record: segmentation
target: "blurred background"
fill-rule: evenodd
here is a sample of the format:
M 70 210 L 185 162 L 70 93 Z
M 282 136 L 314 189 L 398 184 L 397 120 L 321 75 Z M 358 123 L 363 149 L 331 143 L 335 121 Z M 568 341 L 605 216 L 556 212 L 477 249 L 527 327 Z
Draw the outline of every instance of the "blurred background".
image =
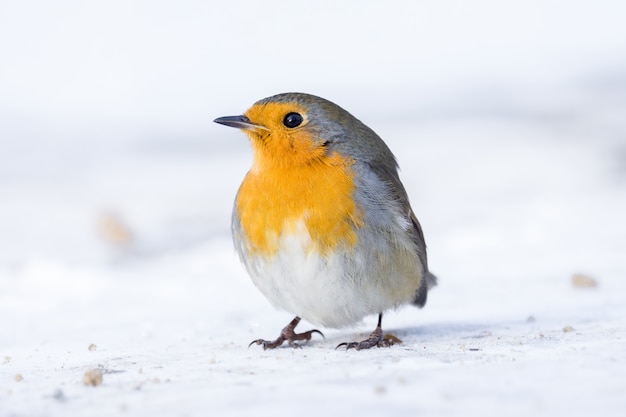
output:
M 620 415 L 623 410 L 623 347 L 626 307 L 626 2 L 617 0 L 321 1 L 0 0 L 0 359 L 0 403 L 7 415 L 108 415 L 154 409 L 152 414 L 193 415 L 207 408 L 223 416 L 246 407 L 257 415 L 282 409 L 320 415 L 319 408 L 338 406 L 351 414 L 407 410 L 453 415 L 516 415 Z M 380 134 L 397 156 L 403 181 L 426 236 L 430 268 L 441 279 L 422 311 L 409 308 L 385 314 L 385 328 L 405 340 L 404 346 L 359 356 L 332 350 L 332 346 L 373 328 L 375 317 L 367 318 L 359 329 L 324 330 L 327 340 L 316 340 L 300 353 L 288 349 L 267 353 L 247 346 L 250 340 L 275 334 L 292 317 L 276 310 L 257 292 L 234 254 L 229 231 L 232 202 L 252 159 L 248 141 L 242 133 L 211 122 L 215 117 L 240 114 L 259 99 L 285 91 L 309 92 L 338 103 Z M 98 390 L 83 386 L 82 374 L 91 366 L 104 371 L 106 381 Z
M 215 255 L 207 241 L 230 253 L 229 221 L 233 197 L 252 159 L 245 136 L 211 122 L 218 116 L 241 114 L 256 100 L 284 91 L 310 92 L 340 104 L 379 133 L 396 153 L 413 205 L 424 226 L 433 270 L 461 289 L 473 277 L 499 282 L 506 273 L 512 279 L 567 279 L 572 273 L 583 272 L 615 278 L 624 274 L 626 186 L 626 8 L 621 1 L 386 1 L 220 1 L 1 1 L 0 8 L 0 282 L 3 287 L 5 312 L 21 311 L 14 297 L 27 297 L 32 286 L 16 287 L 18 280 L 65 283 L 68 267 L 95 272 L 191 252 L 202 266 L 197 276 L 212 275 Z

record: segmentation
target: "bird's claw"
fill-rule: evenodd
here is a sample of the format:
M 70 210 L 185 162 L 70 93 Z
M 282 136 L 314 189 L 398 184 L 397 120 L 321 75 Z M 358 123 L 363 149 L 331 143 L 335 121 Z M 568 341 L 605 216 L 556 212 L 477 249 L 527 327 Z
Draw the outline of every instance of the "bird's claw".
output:
M 396 343 L 401 343 L 401 340 L 394 336 L 390 334 L 383 336 L 382 330 L 379 325 L 372 333 L 368 338 L 359 342 L 344 342 L 339 344 L 335 349 L 345 347 L 346 351 L 352 349 L 359 350 L 368 349 L 374 347 L 389 347 Z
M 294 329 L 300 320 L 297 316 L 296 318 L 284 328 L 279 336 L 276 340 L 272 341 L 261 339 L 254 340 L 247 346 L 249 347 L 254 344 L 261 345 L 264 350 L 276 348 L 280 346 L 286 341 L 291 348 L 302 348 L 302 346 L 295 341 L 302 341 L 306 343 L 311 339 L 313 334 L 316 333 L 325 338 L 324 334 L 320 331 L 316 329 L 311 330 L 301 333 L 295 333 Z

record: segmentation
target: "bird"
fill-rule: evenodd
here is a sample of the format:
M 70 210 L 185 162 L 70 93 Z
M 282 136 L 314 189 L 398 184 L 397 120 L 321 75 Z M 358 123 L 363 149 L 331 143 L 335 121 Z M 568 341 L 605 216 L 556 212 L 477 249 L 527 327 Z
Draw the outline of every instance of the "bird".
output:
M 274 306 L 296 316 L 274 340 L 256 339 L 248 346 L 260 345 L 265 349 L 274 349 L 286 343 L 293 348 L 299 348 L 316 334 L 324 336 L 318 328 L 297 334 L 295 328 L 303 318 L 314 325 L 330 328 L 344 328 L 358 323 L 368 316 L 378 314 L 378 322 L 374 331 L 364 340 L 340 343 L 336 348 L 361 350 L 390 345 L 389 340 L 383 336 L 382 317 L 385 312 L 409 304 L 424 307 L 430 289 L 437 284 L 437 277 L 429 271 L 424 235 L 399 176 L 396 158 L 382 139 L 371 129 L 347 111 L 330 101 L 311 94 L 290 92 L 275 95 L 257 101 L 243 115 L 220 117 L 213 122 L 242 130 L 248 136 L 253 154 L 252 164 L 237 192 L 232 212 L 231 229 L 235 248 L 253 283 Z

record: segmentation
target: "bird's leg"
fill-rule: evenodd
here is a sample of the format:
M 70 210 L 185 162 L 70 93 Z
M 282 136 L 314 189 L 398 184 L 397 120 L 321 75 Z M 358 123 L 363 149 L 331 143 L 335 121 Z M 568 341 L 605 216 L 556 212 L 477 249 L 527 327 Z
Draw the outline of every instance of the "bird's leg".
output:
M 324 337 L 323 333 L 316 329 L 301 333 L 295 333 L 295 328 L 302 318 L 296 316 L 287 326 L 283 328 L 278 338 L 273 341 L 269 341 L 262 339 L 253 340 L 249 345 L 250 346 L 254 344 L 262 345 L 264 350 L 277 348 L 282 345 L 285 341 L 288 342 L 289 346 L 293 348 L 301 348 L 300 344 L 296 343 L 296 341 L 309 341 L 314 333 L 317 333 Z
M 378 323 L 376 329 L 372 332 L 368 338 L 362 341 L 358 342 L 345 342 L 338 345 L 335 349 L 345 346 L 346 350 L 353 349 L 359 350 L 372 348 L 373 347 L 389 347 L 391 343 L 383 337 L 383 333 L 381 325 L 382 321 L 382 313 L 380 313 L 378 317 Z

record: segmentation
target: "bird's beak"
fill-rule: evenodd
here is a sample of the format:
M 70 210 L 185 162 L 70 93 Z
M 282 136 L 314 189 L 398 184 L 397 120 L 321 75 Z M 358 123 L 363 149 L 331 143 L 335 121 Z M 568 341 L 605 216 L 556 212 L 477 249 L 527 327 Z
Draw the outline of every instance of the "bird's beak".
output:
M 216 118 L 214 121 L 216 123 L 245 130 L 270 130 L 265 127 L 260 125 L 253 124 L 247 117 L 243 115 L 237 116 L 228 116 Z

